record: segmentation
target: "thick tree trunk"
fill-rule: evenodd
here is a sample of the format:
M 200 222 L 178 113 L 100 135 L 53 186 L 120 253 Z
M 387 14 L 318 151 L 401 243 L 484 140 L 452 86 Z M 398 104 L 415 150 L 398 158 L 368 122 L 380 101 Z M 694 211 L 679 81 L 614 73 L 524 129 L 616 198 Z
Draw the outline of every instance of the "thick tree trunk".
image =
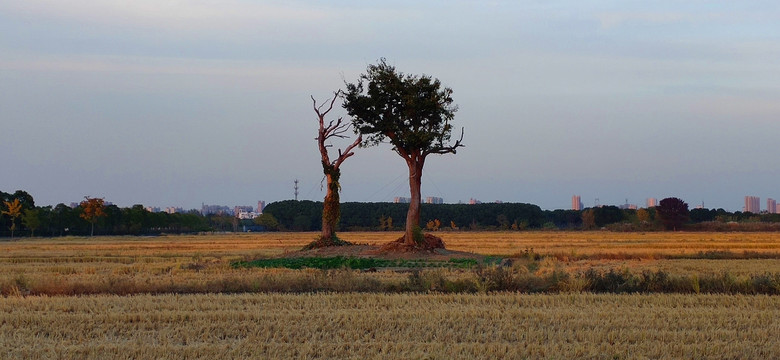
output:
M 338 180 L 340 171 L 331 167 L 330 172 L 326 171 L 327 192 L 323 202 L 322 225 L 321 239 L 325 241 L 330 240 L 333 236 L 335 232 L 335 228 L 340 218 L 340 208 L 339 187 Z
M 421 211 L 421 184 L 422 172 L 424 160 L 421 156 L 414 154 L 407 159 L 407 163 L 409 168 L 409 179 L 411 200 L 407 215 L 404 242 L 407 245 L 412 246 L 416 245 L 414 237 L 414 228 L 420 225 Z

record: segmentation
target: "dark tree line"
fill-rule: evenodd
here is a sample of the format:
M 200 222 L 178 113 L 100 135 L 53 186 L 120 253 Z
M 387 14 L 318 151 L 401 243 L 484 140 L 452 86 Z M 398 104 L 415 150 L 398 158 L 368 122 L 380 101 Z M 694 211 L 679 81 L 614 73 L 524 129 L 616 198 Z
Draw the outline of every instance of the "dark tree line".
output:
M 164 233 L 186 233 L 215 230 L 220 231 L 231 231 L 235 228 L 233 218 L 229 216 L 213 216 L 205 217 L 196 212 L 171 214 L 165 213 L 153 213 L 148 211 L 141 205 L 137 205 L 127 208 L 121 208 L 115 205 L 110 205 L 103 208 L 105 215 L 95 219 L 94 224 L 94 235 L 148 235 Z M 74 208 L 64 204 L 53 206 L 36 207 L 32 196 L 24 191 L 20 190 L 13 193 L 0 192 L 0 209 L 4 202 L 19 199 L 22 206 L 22 216 L 17 219 L 13 219 L 6 215 L 0 216 L 0 237 L 10 237 L 10 230 L 13 220 L 16 226 L 16 236 L 43 236 L 90 235 L 93 228 L 93 224 L 82 216 L 85 209 L 80 205 Z
M 581 221 L 579 212 L 568 210 L 542 211 L 537 205 L 518 203 L 489 203 L 476 205 L 462 204 L 421 204 L 421 218 L 423 223 L 434 220 L 439 220 L 443 229 L 455 227 L 462 230 L 493 229 L 525 229 L 541 228 L 546 225 L 561 228 L 571 228 L 578 227 Z M 340 224 L 341 230 L 398 230 L 405 229 L 405 221 L 409 204 L 391 203 L 366 203 L 348 202 L 341 205 L 342 218 Z M 295 231 L 318 231 L 321 220 L 322 202 L 298 201 L 289 200 L 269 204 L 265 209 L 266 213 L 273 214 L 283 229 Z M 389 218 L 392 225 L 387 227 Z
M 605 229 L 623 231 L 647 231 L 668 229 L 673 230 L 722 230 L 717 224 L 780 224 L 780 214 L 757 214 L 738 212 L 728 212 L 723 209 L 691 209 L 687 216 L 675 217 L 672 223 L 664 222 L 656 208 L 642 209 L 622 209 L 616 206 L 602 206 L 582 210 L 542 210 L 536 205 L 520 203 L 486 203 L 482 204 L 421 204 L 421 218 L 424 226 L 427 221 L 439 220 L 441 230 L 453 229 L 453 225 L 459 230 L 556 230 Z M 385 230 L 404 230 L 408 204 L 384 203 L 362 203 L 348 202 L 341 205 L 340 231 Z M 269 204 L 264 212 L 273 216 L 278 222 L 280 229 L 291 231 L 320 231 L 322 202 L 288 200 Z M 591 216 L 592 226 L 586 223 L 587 216 Z
M 464 204 L 421 204 L 422 225 L 437 220 L 439 230 L 477 230 L 602 229 L 625 231 L 663 230 L 667 226 L 670 230 L 735 231 L 743 230 L 760 231 L 780 231 L 780 214 L 755 214 L 747 212 L 729 212 L 722 209 L 692 209 L 671 226 L 664 222 L 656 208 L 634 210 L 608 206 L 586 209 L 582 211 L 568 210 L 542 210 L 536 205 L 520 203 L 487 203 L 474 205 Z M 261 221 L 241 220 L 229 215 L 202 215 L 196 212 L 170 214 L 149 212 L 141 205 L 123 208 L 114 205 L 104 206 L 105 216 L 97 218 L 94 227 L 95 235 L 152 235 L 166 233 L 191 233 L 209 231 L 231 232 L 246 230 L 278 229 L 290 231 L 319 231 L 322 223 L 322 202 L 288 200 L 269 204 Z M 23 214 L 15 220 L 15 237 L 44 236 L 89 235 L 93 225 L 82 217 L 84 210 L 79 206 L 72 208 L 64 204 L 40 207 L 36 206 L 33 197 L 25 191 L 20 190 L 13 193 L 0 192 L 0 210 L 6 210 L 4 203 L 19 200 Z M 403 231 L 409 204 L 381 203 L 350 203 L 342 203 L 340 231 L 388 230 Z M 5 214 L 0 216 L 0 237 L 10 238 L 12 218 Z M 273 218 L 272 225 L 268 225 L 269 218 Z

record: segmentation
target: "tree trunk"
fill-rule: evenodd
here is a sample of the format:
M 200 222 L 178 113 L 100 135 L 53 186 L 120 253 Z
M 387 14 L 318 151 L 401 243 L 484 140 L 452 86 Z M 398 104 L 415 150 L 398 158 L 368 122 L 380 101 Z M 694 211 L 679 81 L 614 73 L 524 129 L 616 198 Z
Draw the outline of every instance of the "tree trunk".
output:
M 324 166 L 327 185 L 327 191 L 323 203 L 321 240 L 326 241 L 330 240 L 334 235 L 336 226 L 340 217 L 340 208 L 339 185 L 338 181 L 340 174 L 340 170 L 330 165 Z
M 94 222 L 92 222 L 91 225 L 91 232 L 90 237 L 93 237 L 94 235 Z
M 406 160 L 409 168 L 409 179 L 411 199 L 409 209 L 407 213 L 406 226 L 404 241 L 406 245 L 412 246 L 416 245 L 414 234 L 415 227 L 420 226 L 421 212 L 421 185 L 422 171 L 424 162 L 424 158 L 417 154 L 413 154 Z

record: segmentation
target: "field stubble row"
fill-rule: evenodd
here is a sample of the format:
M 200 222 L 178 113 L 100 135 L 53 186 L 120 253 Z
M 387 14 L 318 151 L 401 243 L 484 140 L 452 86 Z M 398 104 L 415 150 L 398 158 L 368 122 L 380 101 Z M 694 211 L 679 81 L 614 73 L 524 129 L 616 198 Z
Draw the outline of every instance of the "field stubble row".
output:
M 444 240 L 448 249 L 488 255 L 509 256 L 530 249 L 543 254 L 567 254 L 580 255 L 609 253 L 670 255 L 693 254 L 703 251 L 715 250 L 736 252 L 751 251 L 759 253 L 780 253 L 780 234 L 763 232 L 751 233 L 666 232 L 626 233 L 600 231 L 596 232 L 444 232 L 438 233 Z M 28 257 L 95 256 L 153 256 L 164 257 L 191 256 L 200 253 L 223 256 L 243 256 L 249 253 L 269 256 L 298 250 L 316 238 L 317 233 L 255 233 L 250 234 L 187 235 L 152 237 L 102 237 L 94 238 L 74 237 L 25 240 L 18 242 L 0 243 L 3 258 Z M 394 232 L 343 232 L 338 235 L 345 240 L 360 244 L 378 245 L 397 239 L 401 234 Z
M 18 297 L 0 298 L 0 358 L 171 358 L 368 358 L 701 358 L 776 358 L 780 356 L 780 344 L 775 340 L 780 328 L 780 298 L 771 296 L 713 295 L 629 295 L 581 294 L 525 295 L 508 293 L 480 295 L 406 294 L 247 294 L 163 295 L 67 297 Z

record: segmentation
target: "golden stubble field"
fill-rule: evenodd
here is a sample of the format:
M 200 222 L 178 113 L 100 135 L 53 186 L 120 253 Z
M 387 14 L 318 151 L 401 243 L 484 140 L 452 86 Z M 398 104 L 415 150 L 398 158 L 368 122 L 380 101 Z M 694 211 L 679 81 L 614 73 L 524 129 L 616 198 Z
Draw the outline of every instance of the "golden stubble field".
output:
M 215 292 L 252 290 L 254 282 L 277 284 L 270 288 L 285 291 L 285 286 L 303 278 L 322 277 L 320 272 L 277 269 L 232 269 L 231 261 L 277 256 L 296 251 L 316 237 L 317 233 L 259 233 L 152 237 L 73 237 L 0 242 L 0 294 L 90 294 L 109 293 L 114 294 L 188 292 Z M 759 274 L 766 272 L 780 272 L 780 260 L 754 258 L 722 260 L 694 259 L 668 259 L 664 257 L 711 251 L 727 251 L 738 254 L 776 254 L 780 252 L 780 237 L 774 233 L 623 233 L 601 232 L 442 232 L 442 236 L 450 250 L 471 252 L 484 255 L 517 256 L 527 251 L 554 256 L 543 262 L 544 268 L 560 268 L 570 271 L 595 269 L 625 268 L 685 274 L 705 273 L 718 274 L 727 271 L 735 275 Z M 394 232 L 340 233 L 342 238 L 355 243 L 376 245 L 392 241 L 401 234 Z M 373 274 L 357 274 L 353 281 L 403 281 L 405 276 L 387 271 Z M 332 283 L 331 279 L 315 279 Z M 356 288 L 343 286 L 347 290 Z
M 749 358 L 780 358 L 780 299 L 772 295 L 693 295 L 671 294 L 633 295 L 571 293 L 549 294 L 486 293 L 478 294 L 396 294 L 354 293 L 377 282 L 403 282 L 408 275 L 382 271 L 376 272 L 264 269 L 232 269 L 230 261 L 294 252 L 317 236 L 313 232 L 190 236 L 28 239 L 0 244 L 0 358 L 127 359 L 258 358 Z M 780 271 L 780 260 L 754 258 L 722 260 L 690 259 L 665 259 L 663 255 L 680 255 L 711 251 L 773 255 L 780 251 L 777 233 L 647 233 L 565 232 L 447 233 L 441 234 L 450 250 L 468 251 L 486 255 L 511 256 L 532 249 L 534 253 L 555 256 L 548 265 L 570 269 L 627 267 L 633 269 L 658 269 L 683 274 L 732 272 L 737 275 Z M 397 238 L 399 233 L 340 233 L 345 240 L 367 244 L 380 244 Z M 325 284 L 340 293 L 292 293 L 303 283 Z M 251 292 L 256 282 L 282 293 Z M 96 295 L 42 296 L 73 293 Z M 584 260 L 576 260 L 584 255 L 594 255 Z
M 684 295 L 524 294 L 504 293 L 469 295 L 423 294 L 240 294 L 101 296 L 79 297 L 15 297 L 0 299 L 0 357 L 34 359 L 246 359 L 250 358 L 443 359 L 591 358 L 602 359 L 682 358 L 687 359 L 771 359 L 780 357 L 780 298 L 768 296 L 718 295 Z

